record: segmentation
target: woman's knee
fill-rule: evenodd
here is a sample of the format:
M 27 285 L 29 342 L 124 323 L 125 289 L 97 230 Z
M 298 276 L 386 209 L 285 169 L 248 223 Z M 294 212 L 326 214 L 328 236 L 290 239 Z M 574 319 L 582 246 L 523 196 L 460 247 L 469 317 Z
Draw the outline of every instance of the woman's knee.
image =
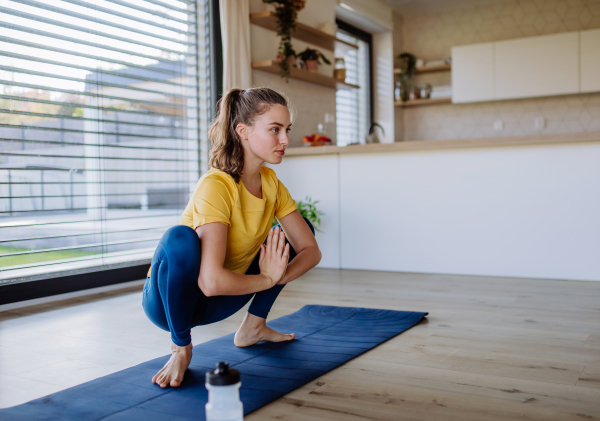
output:
M 165 254 L 169 261 L 170 268 L 178 268 L 183 271 L 194 270 L 197 266 L 199 272 L 200 246 L 200 240 L 196 232 L 190 227 L 183 225 L 177 225 L 168 229 L 163 236 L 159 244 L 163 249 Z
M 165 243 L 170 244 L 174 242 L 180 243 L 185 242 L 190 243 L 194 243 L 199 239 L 197 233 L 190 227 L 186 225 L 176 225 L 166 230 L 162 237 L 161 242 Z

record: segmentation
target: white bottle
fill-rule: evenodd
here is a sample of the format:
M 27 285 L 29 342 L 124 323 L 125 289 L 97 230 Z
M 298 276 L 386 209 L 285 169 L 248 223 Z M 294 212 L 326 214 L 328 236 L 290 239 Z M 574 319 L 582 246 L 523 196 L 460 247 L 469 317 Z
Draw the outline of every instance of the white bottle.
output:
M 243 405 L 239 398 L 239 389 L 241 385 L 239 370 L 230 369 L 228 362 L 219 362 L 216 369 L 206 373 L 206 387 L 209 392 L 209 400 L 205 407 L 206 411 L 206 421 L 243 421 Z

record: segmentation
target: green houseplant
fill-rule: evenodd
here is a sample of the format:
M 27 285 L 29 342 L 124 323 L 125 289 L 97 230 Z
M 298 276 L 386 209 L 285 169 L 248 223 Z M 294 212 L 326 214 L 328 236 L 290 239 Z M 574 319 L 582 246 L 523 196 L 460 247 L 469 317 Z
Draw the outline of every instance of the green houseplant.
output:
M 320 217 L 325 214 L 317 209 L 316 205 L 320 201 L 315 201 L 313 202 L 311 197 L 307 196 L 304 201 L 297 201 L 298 210 L 302 216 L 309 220 L 313 225 L 316 231 L 323 232 L 318 228 L 321 222 Z M 278 224 L 277 220 L 273 218 L 272 227 Z
M 291 33 L 296 27 L 297 13 L 305 7 L 305 0 L 263 0 L 264 3 L 275 5 L 275 13 L 277 17 L 277 34 L 280 38 L 277 62 L 279 62 L 281 76 L 287 79 L 290 73 L 290 58 L 294 59 L 295 55 L 291 41 Z
M 332 63 L 318 50 L 309 48 L 307 48 L 298 54 L 297 53 L 297 57 L 301 59 L 305 64 L 307 70 L 311 72 L 316 72 L 318 69 L 318 64 L 320 64 L 320 60 L 329 65 Z

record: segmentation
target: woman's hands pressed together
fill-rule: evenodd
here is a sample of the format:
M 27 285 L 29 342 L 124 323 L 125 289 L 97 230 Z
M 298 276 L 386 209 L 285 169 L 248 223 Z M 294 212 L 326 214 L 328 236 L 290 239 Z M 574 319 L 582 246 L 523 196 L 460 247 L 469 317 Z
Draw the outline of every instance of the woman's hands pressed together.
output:
M 266 244 L 261 245 L 259 261 L 260 273 L 268 277 L 271 281 L 271 287 L 277 284 L 284 276 L 287 268 L 289 256 L 289 244 L 285 244 L 285 235 L 283 231 L 280 227 L 275 227 L 270 230 L 267 239 Z

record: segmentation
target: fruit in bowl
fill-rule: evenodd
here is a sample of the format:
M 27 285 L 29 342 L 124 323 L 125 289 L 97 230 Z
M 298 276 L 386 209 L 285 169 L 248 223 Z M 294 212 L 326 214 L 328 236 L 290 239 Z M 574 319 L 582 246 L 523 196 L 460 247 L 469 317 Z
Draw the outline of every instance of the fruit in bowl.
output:
M 331 139 L 325 136 L 321 135 L 315 133 L 309 136 L 305 136 L 302 138 L 302 142 L 303 142 L 305 146 L 320 146 L 331 145 Z

